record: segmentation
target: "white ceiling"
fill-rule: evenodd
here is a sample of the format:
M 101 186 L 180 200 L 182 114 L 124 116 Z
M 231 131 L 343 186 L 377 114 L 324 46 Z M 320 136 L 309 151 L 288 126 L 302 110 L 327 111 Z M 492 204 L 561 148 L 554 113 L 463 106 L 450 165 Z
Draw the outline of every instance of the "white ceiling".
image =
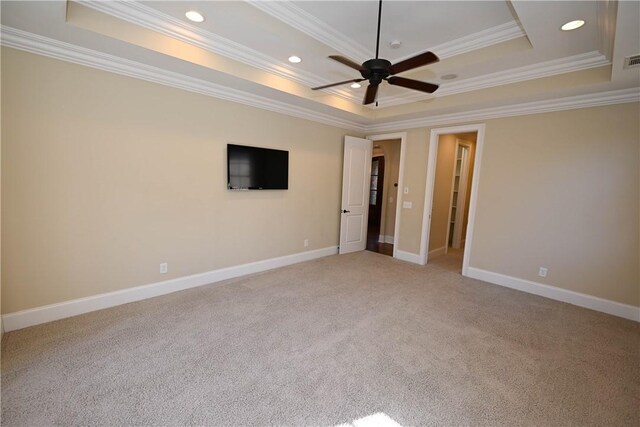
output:
M 339 54 L 360 62 L 374 57 L 378 1 L 190 1 L 22 2 L 2 1 L 2 44 L 9 46 L 283 112 L 360 129 L 399 123 L 409 124 L 426 117 L 452 117 L 472 111 L 506 110 L 513 104 L 549 103 L 564 97 L 593 97 L 593 93 L 636 93 L 640 85 L 640 69 L 622 69 L 623 57 L 640 53 L 639 1 L 554 1 L 383 1 L 380 56 L 394 62 L 431 49 L 441 58 L 440 63 L 407 72 L 403 76 L 440 84 L 441 88 L 432 95 L 383 84 L 378 96 L 379 106 L 361 106 L 365 88 L 351 89 L 348 85 L 314 92 L 309 87 L 360 77 L 357 72 L 326 57 Z M 586 26 L 571 32 L 561 32 L 558 27 L 575 17 L 586 20 Z M 185 10 L 196 9 L 207 18 L 199 25 L 184 18 Z M 290 64 L 286 58 L 295 54 L 303 59 L 300 64 Z M 397 50 L 388 46 L 393 39 L 403 42 Z M 440 77 L 456 73 L 457 79 L 446 81 Z

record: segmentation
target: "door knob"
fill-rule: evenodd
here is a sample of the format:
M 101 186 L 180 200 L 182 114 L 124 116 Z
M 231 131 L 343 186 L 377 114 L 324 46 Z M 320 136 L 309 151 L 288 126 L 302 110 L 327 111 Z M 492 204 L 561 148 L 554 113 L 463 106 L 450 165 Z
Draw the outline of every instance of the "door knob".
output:
M 350 211 L 348 210 L 342 210 L 342 213 L 350 213 Z

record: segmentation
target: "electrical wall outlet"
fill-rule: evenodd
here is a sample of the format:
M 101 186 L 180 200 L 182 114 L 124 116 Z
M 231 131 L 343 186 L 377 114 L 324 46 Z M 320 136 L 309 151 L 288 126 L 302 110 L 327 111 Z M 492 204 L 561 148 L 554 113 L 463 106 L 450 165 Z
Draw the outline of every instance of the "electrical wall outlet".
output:
M 309 240 L 307 239 L 305 239 L 303 243 L 304 247 L 308 247 L 309 245 Z
M 162 274 L 164 274 L 168 272 L 168 263 L 161 263 L 160 265 L 159 272 Z
M 538 275 L 541 277 L 546 277 L 548 272 L 548 269 L 544 267 L 540 267 L 539 270 Z

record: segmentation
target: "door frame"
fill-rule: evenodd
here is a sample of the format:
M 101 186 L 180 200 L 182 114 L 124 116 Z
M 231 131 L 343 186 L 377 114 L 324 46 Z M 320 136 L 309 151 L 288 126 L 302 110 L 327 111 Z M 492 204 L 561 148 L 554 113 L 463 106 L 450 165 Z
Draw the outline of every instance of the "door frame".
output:
M 427 167 L 421 241 L 420 248 L 420 260 L 422 265 L 428 263 L 428 247 L 430 234 L 431 216 L 433 201 L 435 178 L 435 170 L 437 157 L 439 138 L 441 135 L 473 132 L 477 132 L 470 201 L 462 268 L 462 276 L 468 276 L 469 261 L 473 243 L 472 240 L 474 228 L 482 154 L 484 142 L 485 124 L 470 124 L 451 127 L 431 129 L 430 136 Z
M 379 163 L 381 158 L 382 160 L 382 174 L 380 174 L 380 163 L 377 164 L 379 169 L 378 176 L 378 186 L 382 185 L 382 190 L 379 191 L 376 196 L 376 208 L 379 213 L 378 214 L 379 226 L 382 227 L 382 216 L 384 204 L 385 197 L 384 190 L 385 172 L 385 168 L 386 158 L 384 154 L 376 155 L 372 155 L 371 162 L 372 164 L 371 169 L 373 173 L 373 162 L 377 159 Z M 369 208 L 368 227 L 372 218 L 371 213 L 371 206 L 369 203 Z M 369 232 L 367 229 L 367 236 Z M 382 180 L 379 178 L 382 177 Z M 370 191 L 371 194 L 371 188 Z
M 397 255 L 399 240 L 399 235 L 402 205 L 402 201 L 404 193 L 403 189 L 404 181 L 405 164 L 406 146 L 407 132 L 398 132 L 396 133 L 383 134 L 366 136 L 365 138 L 374 141 L 398 139 L 400 140 L 400 153 L 399 166 L 398 189 L 396 200 L 396 212 L 394 230 L 394 240 L 393 257 L 397 259 Z
M 458 198 L 456 201 L 456 213 L 455 224 L 453 233 L 455 239 L 455 230 L 457 227 L 461 227 L 464 222 L 464 212 L 466 205 L 466 196 L 468 184 L 468 173 L 469 165 L 468 160 L 461 165 L 460 185 L 462 185 L 464 176 L 467 185 L 458 189 Z M 466 147 L 468 151 L 467 156 L 469 155 L 471 148 L 471 144 L 467 141 L 456 138 L 454 154 L 453 167 L 454 174 L 452 178 L 448 217 L 447 222 L 448 227 L 447 228 L 445 250 L 445 254 L 448 253 L 449 243 L 449 238 L 452 231 L 450 227 L 451 219 L 452 219 L 451 212 L 455 187 L 455 175 L 457 160 L 457 154 L 460 146 Z M 461 198 L 463 202 L 462 206 L 459 204 Z M 461 222 L 458 221 L 459 218 Z

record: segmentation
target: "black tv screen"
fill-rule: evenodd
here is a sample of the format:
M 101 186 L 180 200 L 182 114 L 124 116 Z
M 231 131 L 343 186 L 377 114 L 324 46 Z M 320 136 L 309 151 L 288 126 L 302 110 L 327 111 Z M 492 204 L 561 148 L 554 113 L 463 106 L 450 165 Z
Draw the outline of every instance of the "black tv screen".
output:
M 228 189 L 243 190 L 275 190 L 288 189 L 288 167 L 289 155 L 288 151 L 270 149 L 255 147 L 227 144 L 227 159 Z

